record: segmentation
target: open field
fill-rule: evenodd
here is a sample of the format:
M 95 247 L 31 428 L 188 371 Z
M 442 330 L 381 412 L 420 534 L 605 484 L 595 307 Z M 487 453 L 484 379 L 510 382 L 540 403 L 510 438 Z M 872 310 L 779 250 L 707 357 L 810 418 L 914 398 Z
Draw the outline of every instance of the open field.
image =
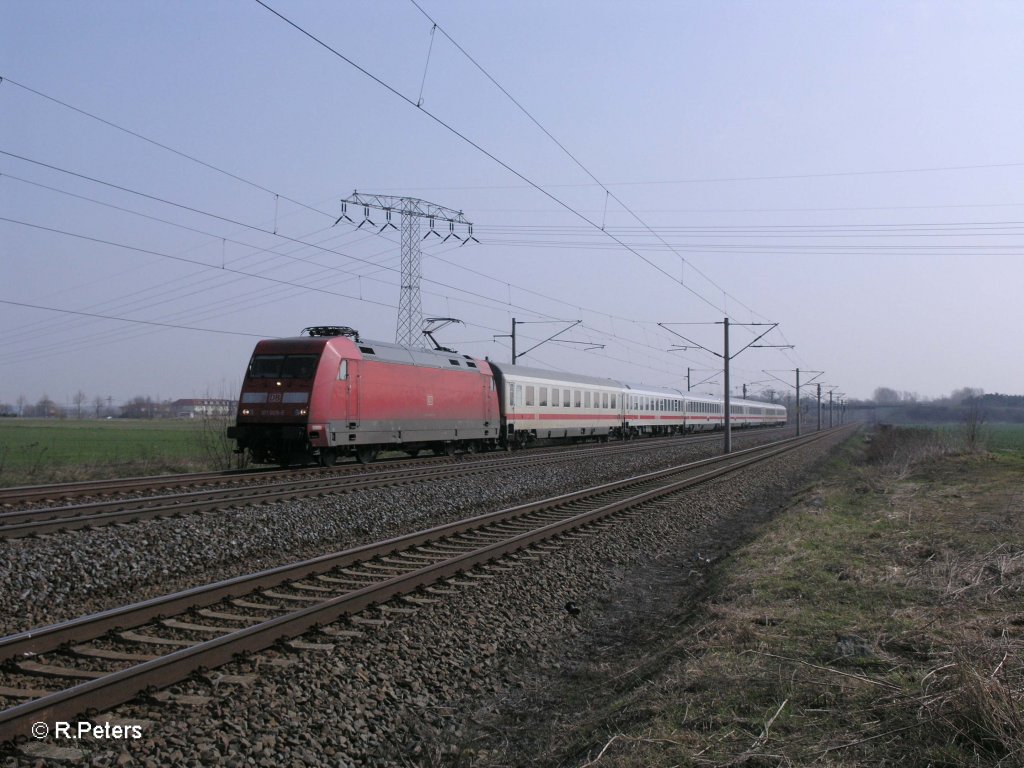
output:
M 133 420 L 123 419 L 99 420 L 0 419 L 0 485 L 7 486 L 85 479 L 217 469 L 224 468 L 217 463 L 220 457 L 209 448 L 210 430 L 223 428 L 198 421 L 176 420 Z
M 1024 454 L 1024 424 L 1011 424 L 995 423 L 982 428 L 988 432 L 986 441 L 990 450 L 1004 452 L 1016 452 Z
M 892 428 L 850 441 L 820 477 L 795 497 L 786 509 L 747 536 L 747 543 L 707 567 L 685 561 L 668 564 L 618 599 L 623 615 L 609 618 L 559 676 L 542 681 L 503 722 L 513 722 L 528 742 L 495 748 L 482 764 L 503 765 L 531 753 L 535 764 L 619 768 L 630 766 L 1024 766 L 1024 456 L 1018 431 L 998 434 L 997 453 L 954 453 L 947 438 L 922 429 Z M 634 607 L 654 582 L 661 586 L 658 598 Z

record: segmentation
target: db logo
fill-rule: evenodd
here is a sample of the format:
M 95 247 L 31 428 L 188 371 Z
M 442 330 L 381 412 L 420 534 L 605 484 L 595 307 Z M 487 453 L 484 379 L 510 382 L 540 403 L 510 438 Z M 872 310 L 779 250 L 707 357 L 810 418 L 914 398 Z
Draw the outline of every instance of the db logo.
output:
M 268 398 L 268 402 L 273 403 L 282 403 L 282 393 L 276 392 L 278 393 L 270 393 Z

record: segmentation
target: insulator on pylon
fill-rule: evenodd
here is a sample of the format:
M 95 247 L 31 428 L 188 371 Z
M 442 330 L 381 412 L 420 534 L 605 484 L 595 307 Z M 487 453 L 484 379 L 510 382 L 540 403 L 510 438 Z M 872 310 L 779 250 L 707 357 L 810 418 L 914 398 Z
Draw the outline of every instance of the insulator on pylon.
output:
M 450 219 L 448 220 L 449 226 L 449 234 L 443 238 L 442 242 L 446 242 L 449 238 L 453 237 L 456 239 L 461 241 L 461 238 L 455 234 L 454 229 L 454 221 Z
M 352 219 L 347 215 L 347 202 L 343 201 L 341 203 L 341 214 L 336 220 L 332 226 L 336 225 L 343 219 L 344 219 L 352 223 Z

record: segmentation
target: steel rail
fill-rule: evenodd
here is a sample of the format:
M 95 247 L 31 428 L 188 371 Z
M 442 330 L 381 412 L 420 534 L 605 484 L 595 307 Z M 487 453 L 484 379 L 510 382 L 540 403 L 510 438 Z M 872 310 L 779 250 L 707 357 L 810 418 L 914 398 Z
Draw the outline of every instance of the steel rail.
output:
M 285 481 L 241 487 L 213 488 L 182 493 L 127 499 L 121 498 L 83 504 L 0 512 L 0 538 L 15 538 L 186 514 L 257 503 L 267 503 L 411 482 L 528 466 L 551 462 L 552 456 L 546 453 L 508 458 L 487 458 L 471 461 L 448 460 L 444 462 L 413 466 L 403 461 L 400 466 L 325 476 L 320 474 L 310 477 L 291 477 Z M 614 447 L 610 455 L 660 448 L 662 444 L 630 442 Z M 570 461 L 590 451 L 576 450 L 555 453 L 555 461 Z M 713 438 L 703 438 L 685 444 L 699 444 Z
M 328 467 L 296 467 L 285 469 L 266 467 L 248 469 L 146 476 L 97 480 L 89 480 L 39 485 L 16 486 L 0 488 L 0 505 L 14 505 L 41 500 L 69 499 L 89 495 L 109 495 L 165 489 L 191 485 L 215 485 L 278 477 L 284 478 L 305 475 L 342 474 L 371 471 L 366 465 L 351 462 Z M 393 464 L 435 464 L 450 463 L 464 459 L 465 455 L 450 456 L 434 455 L 429 457 L 388 459 L 372 465 L 386 469 Z M 617 441 L 610 446 L 603 444 L 579 444 L 570 449 L 571 452 L 583 453 L 620 448 L 622 443 Z M 643 438 L 643 442 L 652 448 L 663 440 L 679 441 L 679 436 Z M 713 439 L 713 435 L 700 434 L 685 437 L 688 442 L 698 443 Z M 565 452 L 564 447 L 533 448 L 530 452 Z
M 112 629 L 138 626 L 153 618 L 217 602 L 222 599 L 391 554 L 513 518 L 640 485 L 657 485 L 598 506 L 496 541 L 328 599 L 318 603 L 221 636 L 24 703 L 0 713 L 0 742 L 23 736 L 31 722 L 67 719 L 89 709 L 102 710 L 123 702 L 150 688 L 169 686 L 201 668 L 211 668 L 231 661 L 238 653 L 259 650 L 375 604 L 403 595 L 600 519 L 803 446 L 841 430 L 834 430 L 774 443 L 684 465 L 429 529 L 418 533 L 237 578 L 0 639 L 2 658 L 43 652 L 69 643 L 101 636 Z M 678 474 L 691 475 L 682 479 L 671 479 Z
M 262 588 L 372 559 L 490 524 L 512 519 L 537 510 L 567 504 L 694 469 L 749 455 L 754 452 L 792 444 L 793 438 L 733 452 L 728 456 L 718 456 L 663 469 L 538 501 L 526 503 L 339 552 L 331 553 L 297 563 L 272 568 L 114 609 L 0 638 L 0 662 L 25 654 L 45 652 L 67 642 L 77 642 L 94 638 L 109 631 L 137 626 L 154 618 L 208 605 Z

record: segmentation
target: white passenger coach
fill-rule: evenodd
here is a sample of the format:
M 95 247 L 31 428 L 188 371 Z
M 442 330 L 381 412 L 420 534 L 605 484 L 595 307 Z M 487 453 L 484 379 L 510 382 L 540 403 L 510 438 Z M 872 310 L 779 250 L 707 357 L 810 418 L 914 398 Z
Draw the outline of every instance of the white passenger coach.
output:
M 557 439 L 592 439 L 607 440 L 609 436 L 625 437 L 711 431 L 724 428 L 724 403 L 720 398 L 688 394 L 676 389 L 624 383 L 617 380 L 554 372 L 523 366 L 490 362 L 496 378 L 503 419 L 501 432 L 507 443 L 523 445 L 536 440 Z M 736 398 L 731 401 L 731 422 L 733 427 L 783 426 L 786 421 L 785 406 Z

